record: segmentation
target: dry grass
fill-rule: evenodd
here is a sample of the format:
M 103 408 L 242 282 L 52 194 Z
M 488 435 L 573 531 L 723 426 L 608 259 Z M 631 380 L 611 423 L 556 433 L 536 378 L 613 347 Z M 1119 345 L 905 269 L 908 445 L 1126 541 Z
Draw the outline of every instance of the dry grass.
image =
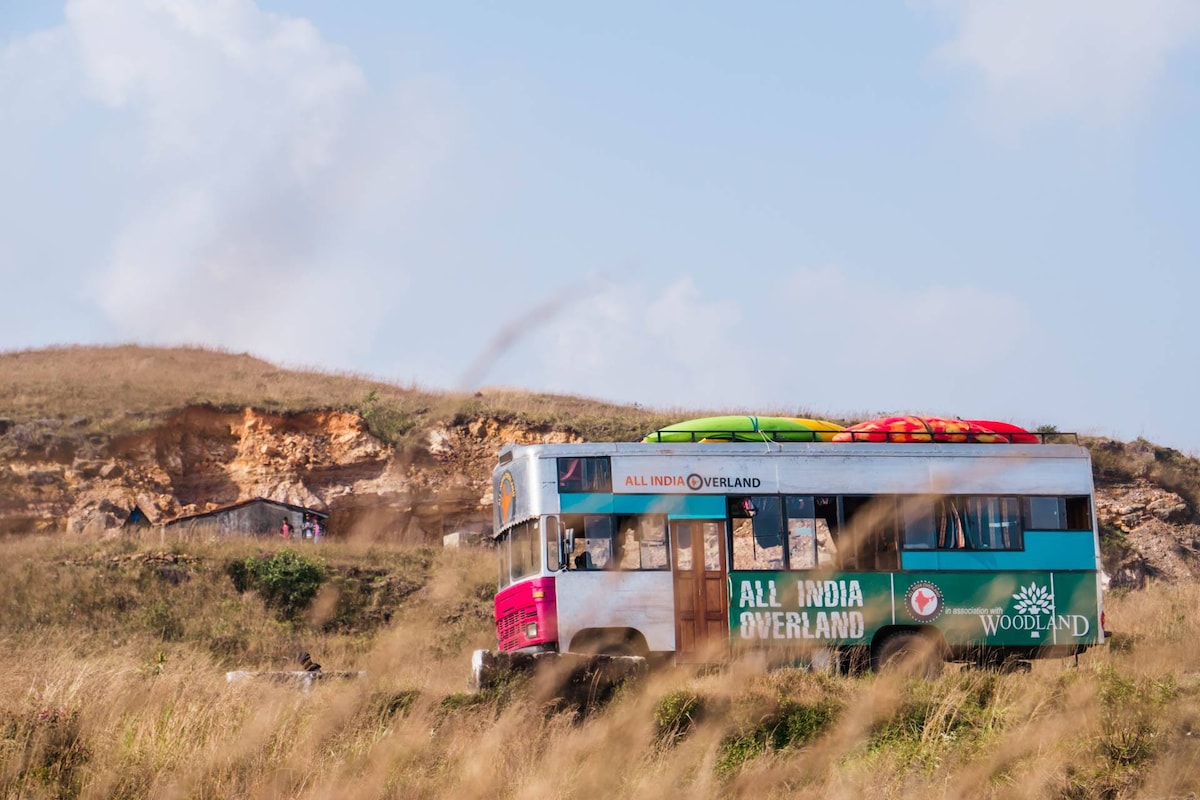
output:
M 341 569 L 379 567 L 422 588 L 405 596 L 387 625 L 325 631 L 320 608 L 300 622 L 281 622 L 253 593 L 237 594 L 222 565 L 280 545 L 271 541 L 114 542 L 29 538 L 4 542 L 0 586 L 0 798 L 219 797 L 567 797 L 854 797 L 1183 797 L 1200 790 L 1200 623 L 1195 614 L 1200 588 L 1162 586 L 1109 599 L 1110 626 L 1126 634 L 1109 647 L 1072 660 L 1040 662 L 1029 675 L 952 669 L 927 684 L 890 677 L 839 677 L 788 670 L 767 672 L 747 661 L 704 675 L 668 668 L 585 712 L 545 703 L 531 685 L 518 683 L 482 696 L 464 692 L 470 650 L 491 643 L 489 591 L 495 569 L 490 554 L 333 543 L 305 551 Z M 309 690 L 263 681 L 226 684 L 223 672 L 233 666 L 288 670 L 299 647 L 310 650 L 328 669 L 366 670 L 358 680 L 318 682 Z M 161 552 L 177 559 L 169 563 L 147 557 Z
M 289 413 L 330 409 L 362 413 L 377 436 L 394 444 L 406 444 L 433 423 L 487 416 L 576 431 L 589 440 L 632 439 L 677 419 L 681 412 L 622 407 L 586 398 L 495 389 L 464 393 L 428 391 L 415 386 L 403 386 L 358 375 L 282 368 L 252 356 L 204 348 L 156 348 L 128 345 L 107 347 L 78 346 L 0 353 L 0 415 L 14 422 L 45 420 L 75 428 L 78 433 L 124 434 L 153 426 L 174 412 L 191 405 L 225 409 L 252 407 L 270 412 Z

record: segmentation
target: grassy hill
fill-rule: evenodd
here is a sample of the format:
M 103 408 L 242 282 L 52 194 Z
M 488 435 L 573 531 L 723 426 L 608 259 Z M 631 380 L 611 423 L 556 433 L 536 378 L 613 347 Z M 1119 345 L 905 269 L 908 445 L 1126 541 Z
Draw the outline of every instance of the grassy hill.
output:
M 66 419 L 78 421 L 79 434 L 124 435 L 156 424 L 173 411 L 192 405 L 234 410 L 249 406 L 266 411 L 288 413 L 317 410 L 340 410 L 360 412 L 378 438 L 395 445 L 409 445 L 432 423 L 485 414 L 545 427 L 567 427 L 586 438 L 598 440 L 632 439 L 675 419 L 679 413 L 624 407 L 584 398 L 494 389 L 468 393 L 444 393 L 397 385 L 357 375 L 281 368 L 255 357 L 200 348 L 152 348 L 131 345 L 110 347 L 68 347 L 0 353 L 0 417 L 13 420 Z
M 518 681 L 482 695 L 464 692 L 471 649 L 491 644 L 490 601 L 494 569 L 491 553 L 327 543 L 288 552 L 277 542 L 159 540 L 152 533 L 145 541 L 34 537 L 6 541 L 0 573 L 0 798 L 234 797 L 698 797 L 1072 797 L 1184 797 L 1200 790 L 1200 689 L 1199 587 L 1159 587 L 1109 597 L 1109 625 L 1124 634 L 1107 647 L 1073 660 L 1037 662 L 1029 675 L 952 668 L 930 683 L 885 676 L 839 677 L 739 662 L 717 672 L 666 668 L 600 704 L 566 708 L 537 683 Z M 302 649 L 329 670 L 362 671 L 361 677 L 300 685 L 262 680 L 226 683 L 228 669 L 292 670 Z M 304 563 L 318 568 L 316 586 L 305 582 Z
M 1200 617 L 1200 587 L 1184 584 L 1108 593 L 1107 617 L 1118 638 L 1077 660 L 1038 662 L 1030 674 L 1004 674 L 951 667 L 934 682 L 910 681 L 894 676 L 838 677 L 740 662 L 719 670 L 666 669 L 598 704 L 565 708 L 542 684 L 517 681 L 483 695 L 465 692 L 471 650 L 493 645 L 491 602 L 496 567 L 490 553 L 342 540 L 289 551 L 281 541 L 211 540 L 152 531 L 113 538 L 26 535 L 0 541 L 0 798 L 235 797 L 699 797 L 1184 797 L 1200 791 Z M 630 439 L 668 422 L 708 410 L 646 410 L 575 398 L 485 389 L 482 393 L 440 394 L 353 376 L 281 369 L 258 359 L 205 349 L 62 348 L 0 355 L 0 431 L 41 421 L 66 446 L 72 437 L 104 440 L 150 428 L 186 405 L 296 413 L 315 409 L 356 410 L 387 443 L 415 449 L 431 425 L 486 416 L 598 439 Z M 1197 507 L 1200 470 L 1195 460 L 1150 443 L 1088 440 L 1102 485 L 1144 481 L 1171 488 Z M 309 688 L 267 681 L 225 682 L 227 669 L 292 670 L 304 650 L 329 670 L 363 671 L 361 678 L 317 682 Z

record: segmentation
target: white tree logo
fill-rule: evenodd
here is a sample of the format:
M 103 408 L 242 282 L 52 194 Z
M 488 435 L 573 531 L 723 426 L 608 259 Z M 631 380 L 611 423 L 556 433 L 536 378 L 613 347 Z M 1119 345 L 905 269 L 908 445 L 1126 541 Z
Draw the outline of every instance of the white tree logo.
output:
M 1053 596 L 1046 587 L 1040 587 L 1033 582 L 1027 587 L 1021 587 L 1019 592 L 1011 596 L 1017 601 L 1014 607 L 1017 614 L 1048 614 L 1052 613 Z

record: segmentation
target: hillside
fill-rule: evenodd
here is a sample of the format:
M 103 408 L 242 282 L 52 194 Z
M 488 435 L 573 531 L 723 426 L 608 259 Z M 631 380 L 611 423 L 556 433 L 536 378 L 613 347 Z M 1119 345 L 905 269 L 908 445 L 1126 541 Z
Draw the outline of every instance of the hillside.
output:
M 195 348 L 119 347 L 68 347 L 0 354 L 0 534 L 64 531 L 98 533 L 117 530 L 136 506 L 154 523 L 259 496 L 327 510 L 334 534 L 430 543 L 448 531 L 485 527 L 490 521 L 490 475 L 496 452 L 504 443 L 588 440 L 631 440 L 677 419 L 713 413 L 704 409 L 655 410 L 617 406 L 583 398 L 487 389 L 469 394 L 437 393 L 351 375 L 284 369 L 250 356 Z M 1142 585 L 1147 577 L 1181 581 L 1200 574 L 1195 556 L 1200 552 L 1200 461 L 1142 440 L 1131 443 L 1084 438 L 1093 453 L 1106 565 L 1116 584 Z M 807 417 L 805 408 L 785 412 Z
M 793 669 L 768 670 L 751 657 L 716 669 L 667 668 L 582 706 L 562 701 L 553 685 L 519 679 L 484 693 L 465 692 L 472 648 L 494 646 L 495 555 L 485 549 L 428 547 L 442 530 L 490 519 L 488 474 L 502 442 L 629 439 L 673 419 L 708 412 L 625 409 L 582 399 L 484 390 L 478 395 L 442 395 L 346 376 L 282 370 L 253 358 L 198 350 L 68 348 L 0 356 L 0 581 L 0 798 L 212 797 L 687 797 L 714 798 L 855 797 L 1113 798 L 1191 796 L 1200 791 L 1200 692 L 1195 558 L 1200 463 L 1152 443 L 1091 440 L 1106 558 L 1114 583 L 1145 588 L 1110 592 L 1105 609 L 1115 638 L 1078 658 L 1038 661 L 1027 674 L 949 667 L 936 681 L 908 681 L 897 675 L 836 676 Z M 296 551 L 277 538 L 160 536 L 156 530 L 119 528 L 132 503 L 159 518 L 259 494 L 326 506 L 335 536 Z M 226 670 L 293 670 L 302 650 L 346 680 L 226 682 Z

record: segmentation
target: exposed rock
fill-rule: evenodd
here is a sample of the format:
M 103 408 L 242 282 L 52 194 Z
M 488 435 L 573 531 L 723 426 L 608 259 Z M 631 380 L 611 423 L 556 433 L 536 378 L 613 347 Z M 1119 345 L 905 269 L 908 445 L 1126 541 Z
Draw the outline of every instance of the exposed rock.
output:
M 225 411 L 202 406 L 181 410 L 158 427 L 110 441 L 97 436 L 81 437 L 59 422 L 44 419 L 10 426 L 2 443 L 9 460 L 0 462 L 0 533 L 45 530 L 92 532 L 119 530 L 136 506 L 154 523 L 259 497 L 328 510 L 330 530 L 345 533 L 360 526 L 376 535 L 399 534 L 431 543 L 450 531 L 490 526 L 490 471 L 502 442 L 568 441 L 573 437 L 556 431 L 529 430 L 512 423 L 482 418 L 445 426 L 430 433 L 429 447 L 401 453 L 373 437 L 359 415 L 335 410 L 285 415 L 254 410 Z

